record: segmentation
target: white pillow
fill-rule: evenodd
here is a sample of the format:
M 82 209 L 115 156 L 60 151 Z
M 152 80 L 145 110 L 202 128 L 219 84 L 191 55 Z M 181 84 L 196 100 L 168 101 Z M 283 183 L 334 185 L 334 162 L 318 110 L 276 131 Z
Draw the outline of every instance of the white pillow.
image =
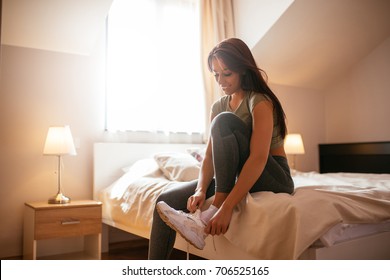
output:
M 163 173 L 169 180 L 176 181 L 190 181 L 198 179 L 200 168 L 200 163 L 194 158 L 190 155 L 185 153 L 179 153 L 167 152 L 165 153 L 161 153 L 154 155 L 154 159 L 155 159 L 160 169 Z
M 154 159 L 152 158 L 146 158 L 137 161 L 131 165 L 125 167 L 121 170 L 125 173 L 132 173 L 134 176 L 139 177 L 153 177 L 158 176 L 158 173 L 162 174 L 161 173 L 161 172 L 158 165 Z

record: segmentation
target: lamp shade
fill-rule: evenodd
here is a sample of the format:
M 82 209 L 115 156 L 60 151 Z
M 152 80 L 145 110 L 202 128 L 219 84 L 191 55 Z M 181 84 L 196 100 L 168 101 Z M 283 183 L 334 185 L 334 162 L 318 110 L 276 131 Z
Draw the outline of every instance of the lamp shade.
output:
M 285 143 L 285 150 L 287 154 L 304 154 L 305 152 L 302 138 L 300 134 L 289 134 L 286 136 Z
M 57 156 L 66 155 L 76 155 L 76 152 L 71 131 L 69 126 L 57 126 L 55 127 L 50 127 L 48 131 L 46 140 L 43 152 L 44 155 L 59 155 Z

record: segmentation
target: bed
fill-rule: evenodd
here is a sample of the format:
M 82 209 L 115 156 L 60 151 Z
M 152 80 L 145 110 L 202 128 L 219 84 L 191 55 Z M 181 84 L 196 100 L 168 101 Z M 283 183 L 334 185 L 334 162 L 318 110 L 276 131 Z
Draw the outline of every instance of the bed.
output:
M 228 232 L 224 236 L 207 237 L 205 250 L 199 250 L 189 245 L 178 235 L 175 247 L 206 259 L 390 259 L 390 142 L 374 142 L 372 143 L 327 144 L 319 145 L 320 172 L 294 172 L 295 191 L 293 195 L 265 192 L 250 194 L 236 207 Z M 149 238 L 154 203 L 160 193 L 173 185 L 196 178 L 204 145 L 182 144 L 109 143 L 94 143 L 94 199 L 103 201 L 103 223 L 143 238 Z

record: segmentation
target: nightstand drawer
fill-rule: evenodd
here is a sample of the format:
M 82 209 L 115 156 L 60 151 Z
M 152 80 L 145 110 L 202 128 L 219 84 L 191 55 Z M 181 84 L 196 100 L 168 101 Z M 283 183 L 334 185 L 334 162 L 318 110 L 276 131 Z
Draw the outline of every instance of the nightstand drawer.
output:
M 101 206 L 92 206 L 94 207 L 71 208 L 67 208 L 51 209 L 43 211 L 35 211 L 35 230 L 34 235 L 36 240 L 54 238 L 67 237 L 85 235 L 97 234 L 101 233 Z

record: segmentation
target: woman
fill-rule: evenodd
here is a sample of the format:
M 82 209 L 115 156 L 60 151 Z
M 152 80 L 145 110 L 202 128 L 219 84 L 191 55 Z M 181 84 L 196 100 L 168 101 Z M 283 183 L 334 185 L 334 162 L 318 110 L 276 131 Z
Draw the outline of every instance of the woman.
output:
M 236 38 L 231 38 L 223 41 L 213 48 L 208 57 L 208 66 L 225 95 L 213 104 L 211 112 L 211 134 L 208 142 L 204 159 L 202 163 L 199 180 L 181 185 L 167 191 L 160 195 L 155 210 L 149 249 L 149 259 L 168 259 L 175 240 L 175 231 L 179 232 L 187 241 L 199 249 L 203 249 L 205 245 L 204 239 L 208 234 L 215 235 L 224 234 L 228 229 L 234 207 L 250 192 L 266 191 L 292 193 L 294 187 L 284 149 L 284 141 L 287 131 L 284 111 L 278 99 L 268 86 L 262 75 L 263 71 L 258 68 L 251 52 L 244 42 Z M 207 210 L 200 212 L 205 200 L 214 195 L 211 206 Z M 181 210 L 187 210 L 191 213 L 185 213 Z

